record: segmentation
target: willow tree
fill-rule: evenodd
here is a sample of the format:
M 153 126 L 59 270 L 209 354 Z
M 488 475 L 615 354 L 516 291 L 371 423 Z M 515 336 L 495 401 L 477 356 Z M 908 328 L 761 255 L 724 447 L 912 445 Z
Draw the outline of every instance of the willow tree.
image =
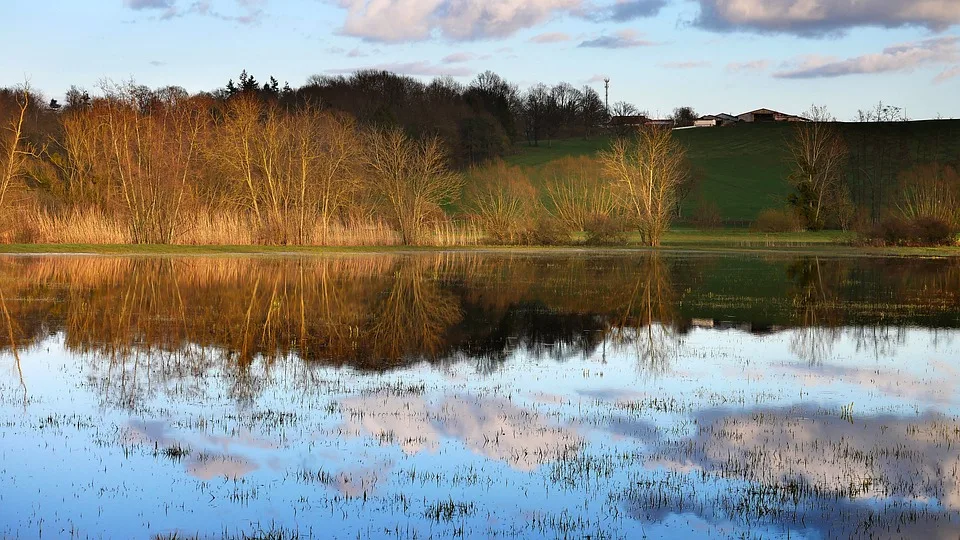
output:
M 439 138 L 431 137 L 418 140 L 409 138 L 400 128 L 383 131 L 373 131 L 369 134 L 364 156 L 371 190 L 380 200 L 398 228 L 404 244 L 414 244 L 422 242 L 424 228 L 431 215 L 442 214 L 441 205 L 452 200 L 459 192 L 462 182 L 461 177 L 449 168 L 447 154 Z
M 614 190 L 626 215 L 634 222 L 644 243 L 651 246 L 659 246 L 664 233 L 668 230 L 674 211 L 679 191 L 689 175 L 685 152 L 681 145 L 674 139 L 671 129 L 658 126 L 645 126 L 639 129 L 635 138 L 621 138 L 614 141 L 609 150 L 601 153 L 600 158 L 604 171 L 612 180 Z

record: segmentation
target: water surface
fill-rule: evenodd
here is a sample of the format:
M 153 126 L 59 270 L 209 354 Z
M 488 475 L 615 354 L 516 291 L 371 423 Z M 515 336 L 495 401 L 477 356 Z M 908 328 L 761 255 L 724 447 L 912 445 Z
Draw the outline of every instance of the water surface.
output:
M 0 537 L 148 538 L 158 535 L 215 537 L 279 532 L 319 538 L 572 537 L 610 538 L 667 537 L 956 537 L 960 532 L 960 307 L 960 261 L 946 260 L 582 252 L 559 254 L 409 254 L 306 257 L 128 257 L 70 256 L 0 257 Z

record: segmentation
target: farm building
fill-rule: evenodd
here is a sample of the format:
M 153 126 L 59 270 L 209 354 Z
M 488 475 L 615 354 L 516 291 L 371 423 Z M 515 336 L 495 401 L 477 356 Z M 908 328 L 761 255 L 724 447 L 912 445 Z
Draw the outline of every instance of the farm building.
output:
M 725 113 L 714 115 L 706 115 L 701 117 L 696 120 L 694 125 L 697 127 L 709 127 L 733 125 L 740 122 L 739 118 Z
M 676 124 L 673 119 L 648 119 L 645 125 L 672 127 Z
M 808 121 L 801 117 L 784 113 L 766 108 L 761 108 L 738 115 L 739 120 L 747 123 L 770 122 L 785 122 Z
M 613 127 L 637 127 L 645 125 L 650 121 L 648 117 L 641 115 L 631 115 L 627 116 L 612 116 L 610 119 L 610 125 Z
M 715 116 L 720 120 L 722 125 L 732 125 L 740 122 L 740 119 L 736 116 L 724 113 L 721 113 Z
M 711 115 L 707 115 L 699 118 L 694 122 L 694 127 L 715 127 L 722 124 L 717 116 Z

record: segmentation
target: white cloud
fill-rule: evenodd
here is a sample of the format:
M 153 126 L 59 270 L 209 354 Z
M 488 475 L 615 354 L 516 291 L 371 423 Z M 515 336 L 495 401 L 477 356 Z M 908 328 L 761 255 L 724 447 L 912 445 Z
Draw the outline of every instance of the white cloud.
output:
M 934 82 L 938 84 L 943 83 L 949 80 L 960 76 L 960 65 L 956 65 L 945 70 L 939 74 L 935 77 Z
M 669 62 L 660 64 L 662 68 L 673 69 L 694 69 L 710 67 L 711 63 L 707 61 L 683 61 L 681 62 Z
M 447 56 L 442 59 L 442 62 L 446 64 L 464 63 L 474 59 L 475 55 L 473 53 L 463 52 L 458 53 L 454 53 Z
M 777 78 L 797 79 L 808 78 L 826 78 L 857 74 L 868 74 L 910 71 L 925 64 L 952 63 L 960 60 L 959 37 L 949 36 L 891 46 L 878 53 L 870 54 L 844 59 L 816 56 L 810 56 L 802 59 L 790 67 L 775 74 Z
M 569 34 L 561 32 L 552 32 L 546 33 L 539 34 L 531 38 L 529 41 L 535 43 L 542 44 L 562 42 L 568 41 L 572 39 Z
M 754 61 L 738 62 L 732 62 L 726 65 L 727 71 L 734 73 L 757 72 L 766 71 L 770 66 L 770 62 L 767 60 L 752 60 Z
M 340 5 L 348 11 L 341 33 L 374 41 L 394 42 L 423 40 L 432 37 L 435 31 L 447 39 L 456 40 L 468 40 L 509 36 L 521 29 L 536 26 L 561 13 L 569 13 L 580 8 L 583 0 L 340 0 Z

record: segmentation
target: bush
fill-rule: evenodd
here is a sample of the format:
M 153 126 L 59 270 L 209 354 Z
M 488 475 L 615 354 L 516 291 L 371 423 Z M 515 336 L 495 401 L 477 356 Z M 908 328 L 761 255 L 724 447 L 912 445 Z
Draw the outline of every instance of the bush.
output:
M 798 217 L 792 210 L 786 209 L 768 209 L 762 211 L 750 228 L 757 232 L 777 233 L 784 232 L 798 232 L 802 230 L 802 226 Z
M 517 167 L 510 166 L 501 161 L 497 161 L 489 166 L 481 169 L 473 169 L 470 173 L 471 184 L 466 196 L 466 205 L 475 224 L 486 233 L 491 242 L 499 244 L 518 244 L 527 243 L 532 230 L 536 228 L 536 217 L 540 209 L 537 201 L 536 192 L 525 173 Z
M 940 218 L 927 216 L 909 220 L 899 215 L 887 216 L 877 224 L 860 231 L 861 241 L 875 245 L 900 245 L 904 246 L 921 245 L 950 245 L 955 243 L 956 230 L 951 224 Z
M 691 220 L 691 224 L 700 229 L 716 229 L 721 227 L 723 223 L 721 214 L 718 205 L 712 201 L 708 201 L 704 199 L 699 201 L 697 206 L 694 208 Z
M 560 221 L 554 218 L 545 216 L 538 221 L 535 227 L 531 232 L 529 239 L 530 244 L 543 246 L 567 244 L 570 240 L 570 234 Z
M 589 245 L 612 245 L 625 244 L 627 240 L 625 228 L 621 222 L 606 214 L 595 215 L 586 221 L 584 228 L 586 235 L 585 243 Z
M 931 217 L 922 217 L 913 221 L 913 231 L 916 240 L 926 245 L 952 245 L 955 241 L 955 232 L 953 227 L 943 219 Z
M 882 220 L 877 227 L 878 233 L 874 236 L 888 244 L 893 245 L 908 244 L 913 240 L 914 232 L 912 227 L 909 221 L 897 216 L 890 216 Z

